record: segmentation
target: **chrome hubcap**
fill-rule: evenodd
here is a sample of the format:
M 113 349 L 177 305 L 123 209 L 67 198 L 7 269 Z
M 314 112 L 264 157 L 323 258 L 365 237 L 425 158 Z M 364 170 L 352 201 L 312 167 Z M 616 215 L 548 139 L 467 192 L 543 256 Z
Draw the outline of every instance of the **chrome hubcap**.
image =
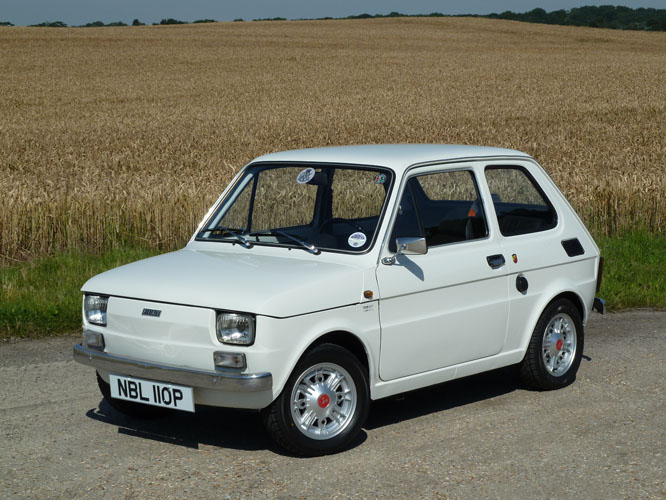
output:
M 571 317 L 564 313 L 557 313 L 548 324 L 543 335 L 542 346 L 542 357 L 544 365 L 550 374 L 557 377 L 563 375 L 568 371 L 572 364 L 576 353 L 577 338 L 575 326 Z
M 297 429 L 310 438 L 320 440 L 329 439 L 341 433 L 351 422 L 357 406 L 357 391 L 352 378 L 344 368 L 332 363 L 322 363 L 314 366 L 302 373 L 291 394 L 291 414 Z

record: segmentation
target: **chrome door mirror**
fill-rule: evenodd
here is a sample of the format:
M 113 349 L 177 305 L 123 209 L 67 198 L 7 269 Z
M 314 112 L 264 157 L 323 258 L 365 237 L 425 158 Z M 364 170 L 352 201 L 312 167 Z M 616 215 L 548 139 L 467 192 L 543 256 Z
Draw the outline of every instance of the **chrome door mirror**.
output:
M 425 238 L 419 237 L 400 237 L 396 239 L 397 254 L 406 255 L 418 255 L 427 253 L 427 246 Z

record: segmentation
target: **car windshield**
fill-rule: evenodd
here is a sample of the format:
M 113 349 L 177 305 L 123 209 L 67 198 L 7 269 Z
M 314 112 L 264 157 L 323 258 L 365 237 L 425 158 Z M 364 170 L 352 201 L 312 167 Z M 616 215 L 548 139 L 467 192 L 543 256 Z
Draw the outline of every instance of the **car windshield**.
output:
M 255 244 L 297 247 L 316 254 L 321 250 L 351 252 L 364 252 L 372 246 L 383 209 L 393 178 L 391 171 L 378 168 L 311 165 L 263 165 L 249 166 L 197 236 L 197 240 L 232 242 L 248 248 Z

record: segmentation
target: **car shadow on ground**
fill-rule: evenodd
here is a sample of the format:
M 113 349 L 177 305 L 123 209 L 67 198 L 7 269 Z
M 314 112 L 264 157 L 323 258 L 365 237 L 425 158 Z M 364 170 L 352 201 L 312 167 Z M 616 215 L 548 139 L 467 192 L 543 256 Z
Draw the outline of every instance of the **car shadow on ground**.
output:
M 150 418 L 138 418 L 125 415 L 110 406 L 103 398 L 98 407 L 89 410 L 86 415 L 94 420 L 118 427 L 118 433 L 161 442 L 197 449 L 202 445 L 247 450 L 273 449 L 273 445 L 264 430 L 259 412 L 253 411 L 197 406 L 195 413 L 165 410 L 163 414 Z
M 196 406 L 196 414 L 167 410 L 160 417 L 141 419 L 127 416 L 117 411 L 102 399 L 98 408 L 90 409 L 86 414 L 88 418 L 107 424 L 117 426 L 120 434 L 196 449 L 202 446 L 211 446 L 249 451 L 268 449 L 280 455 L 289 455 L 274 445 L 264 429 L 259 411 L 252 411 Z M 386 398 L 372 403 L 369 416 L 364 429 L 370 430 L 469 404 L 498 397 L 521 388 L 514 368 L 504 368 L 414 391 L 395 397 Z M 360 446 L 367 438 L 366 432 L 362 431 L 349 448 Z
M 365 428 L 369 430 L 421 417 L 427 415 L 486 400 L 490 400 L 523 388 L 519 380 L 516 367 L 507 367 L 420 389 L 396 396 L 383 399 L 373 402 Z

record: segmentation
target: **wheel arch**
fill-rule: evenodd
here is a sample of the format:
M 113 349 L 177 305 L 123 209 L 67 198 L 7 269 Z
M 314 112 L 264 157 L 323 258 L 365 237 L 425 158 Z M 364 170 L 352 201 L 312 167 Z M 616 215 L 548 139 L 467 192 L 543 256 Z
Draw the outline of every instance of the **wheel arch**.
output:
M 574 304 L 580 315 L 581 322 L 584 324 L 586 323 L 586 310 L 582 298 L 573 291 L 567 291 L 561 293 L 550 300 L 543 309 L 544 310 L 554 302 L 562 298 L 567 299 Z
M 373 389 L 376 383 L 376 378 L 375 374 L 376 370 L 375 362 L 369 346 L 357 335 L 347 330 L 341 329 L 336 329 L 322 334 L 311 341 L 300 353 L 291 364 L 283 383 L 279 387 L 280 392 L 284 389 L 284 385 L 290 375 L 303 358 L 314 349 L 323 344 L 332 344 L 344 348 L 350 352 L 356 357 L 363 368 L 369 385 L 368 389 L 371 399 L 373 399 Z
M 313 341 L 305 350 L 301 355 L 297 363 L 306 355 L 319 345 L 327 343 L 337 345 L 351 352 L 359 361 L 364 367 L 368 376 L 370 371 L 370 358 L 365 345 L 360 338 L 350 332 L 343 330 L 336 330 L 324 334 Z
M 520 342 L 520 348 L 524 355 L 527 351 L 528 346 L 533 332 L 540 318 L 544 312 L 551 304 L 560 299 L 567 299 L 575 306 L 580 315 L 583 326 L 586 324 L 587 316 L 587 312 L 583 298 L 575 291 L 569 288 L 549 295 L 547 299 L 539 302 L 539 307 L 535 307 L 531 317 L 525 325 Z

